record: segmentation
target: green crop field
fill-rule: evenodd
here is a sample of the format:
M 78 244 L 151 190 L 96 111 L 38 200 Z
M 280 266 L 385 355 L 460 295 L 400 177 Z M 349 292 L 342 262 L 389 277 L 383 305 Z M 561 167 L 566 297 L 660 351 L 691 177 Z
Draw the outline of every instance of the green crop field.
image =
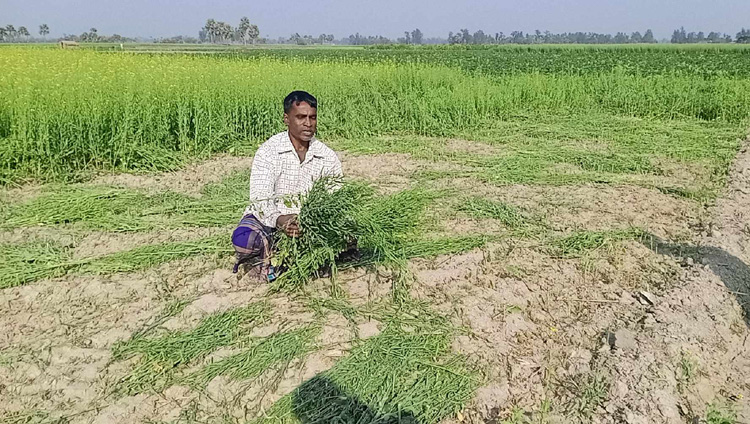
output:
M 321 138 L 350 138 L 398 134 L 453 137 L 493 132 L 504 133 L 512 122 L 540 124 L 563 119 L 576 123 L 629 118 L 646 120 L 645 125 L 663 127 L 663 131 L 648 136 L 664 136 L 664 131 L 719 132 L 715 140 L 681 140 L 680 145 L 667 142 L 665 154 L 676 159 L 704 156 L 718 160 L 731 157 L 734 141 L 743 134 L 750 111 L 750 84 L 745 77 L 733 75 L 735 68 L 747 68 L 731 59 L 736 56 L 749 57 L 747 50 L 721 49 L 711 51 L 663 49 L 646 51 L 624 49 L 624 68 L 615 67 L 606 72 L 595 66 L 590 73 L 579 69 L 585 58 L 566 62 L 570 72 L 548 72 L 539 58 L 545 50 L 491 50 L 498 69 L 505 69 L 507 59 L 517 63 L 517 71 L 504 75 L 464 72 L 453 67 L 391 61 L 368 63 L 327 62 L 328 48 L 289 61 L 268 58 L 241 60 L 237 57 L 151 56 L 39 50 L 3 49 L 0 59 L 2 65 L 0 111 L 0 180 L 8 183 L 29 177 L 43 180 L 68 178 L 99 169 L 136 170 L 170 170 L 183 161 L 221 151 L 246 150 L 279 129 L 278 100 L 293 87 L 306 87 L 321 98 Z M 640 68 L 652 60 L 656 65 L 675 60 L 677 71 L 653 75 L 628 72 L 628 64 Z M 707 77 L 705 67 L 724 65 L 722 71 Z M 625 150 L 636 146 L 634 142 L 618 144 L 615 150 Z M 464 58 L 448 50 L 449 64 Z M 469 62 L 475 56 L 470 51 L 460 51 Z M 696 64 L 690 65 L 684 55 L 693 55 Z M 571 56 L 587 50 L 571 49 Z M 656 145 L 644 140 L 647 149 Z M 706 55 L 722 58 L 716 62 Z M 608 54 L 612 48 L 599 50 Z M 717 145 L 694 145 L 703 142 Z
M 702 235 L 710 230 L 708 211 L 726 189 L 730 167 L 750 129 L 750 48 L 739 46 L 446 46 L 354 48 L 206 48 L 195 46 L 128 45 L 72 50 L 0 47 L 0 302 L 1 306 L 0 373 L 1 423 L 98 422 L 458 423 L 598 422 L 627 401 L 621 385 L 633 390 L 637 383 L 616 374 L 627 355 L 610 356 L 600 340 L 627 322 L 647 322 L 654 311 L 629 298 L 644 291 L 665 299 L 685 284 L 682 268 Z M 330 246 L 316 246 L 319 256 L 267 287 L 233 277 L 229 235 L 246 205 L 251 156 L 262 141 L 282 130 L 281 99 L 295 89 L 305 89 L 319 98 L 318 137 L 339 153 L 354 197 L 325 207 L 357 215 L 353 231 L 379 254 L 333 270 L 333 278 L 313 278 L 310 270 L 336 255 Z M 651 343 L 651 372 L 689 408 L 689 419 L 744 416 L 736 396 L 749 390 L 722 361 L 708 361 L 715 349 L 692 338 L 688 341 Z M 740 345 L 747 330 L 737 306 L 718 320 L 726 345 Z M 717 375 L 716 398 L 701 399 L 689 394 L 700 364 L 700 376 Z M 339 216 L 321 207 L 313 216 Z

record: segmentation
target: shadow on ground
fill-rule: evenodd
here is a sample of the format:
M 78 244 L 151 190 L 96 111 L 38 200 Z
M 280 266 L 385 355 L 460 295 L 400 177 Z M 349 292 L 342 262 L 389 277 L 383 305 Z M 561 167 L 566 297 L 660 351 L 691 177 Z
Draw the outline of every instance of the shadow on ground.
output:
M 302 423 L 309 424 L 339 423 L 344 424 L 421 424 L 414 416 L 406 412 L 385 414 L 374 410 L 354 397 L 347 394 L 333 382 L 324 376 L 316 376 L 301 385 L 293 394 L 292 407 L 293 412 Z
M 746 324 L 750 327 L 750 267 L 740 259 L 721 248 L 710 246 L 697 246 L 669 243 L 652 234 L 647 234 L 642 240 L 644 244 L 656 253 L 668 255 L 677 258 L 691 258 L 698 264 L 707 265 L 719 277 L 730 292 L 735 296 L 743 311 Z

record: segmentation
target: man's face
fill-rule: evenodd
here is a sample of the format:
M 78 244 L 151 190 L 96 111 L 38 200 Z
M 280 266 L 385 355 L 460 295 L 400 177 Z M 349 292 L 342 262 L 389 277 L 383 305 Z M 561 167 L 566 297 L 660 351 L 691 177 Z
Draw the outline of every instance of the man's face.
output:
M 317 125 L 317 110 L 304 101 L 293 104 L 289 112 L 284 114 L 284 123 L 287 125 L 290 135 L 294 138 L 301 141 L 308 142 L 314 137 Z

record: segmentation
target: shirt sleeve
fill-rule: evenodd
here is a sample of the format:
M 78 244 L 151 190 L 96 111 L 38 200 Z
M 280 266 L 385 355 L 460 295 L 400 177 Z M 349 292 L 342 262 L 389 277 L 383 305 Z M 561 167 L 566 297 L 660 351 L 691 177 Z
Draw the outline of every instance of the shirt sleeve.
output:
M 249 196 L 251 208 L 256 216 L 262 224 L 271 227 L 275 227 L 277 219 L 281 214 L 276 201 L 275 195 L 276 165 L 269 157 L 269 153 L 264 149 L 259 149 L 254 158 L 251 170 Z

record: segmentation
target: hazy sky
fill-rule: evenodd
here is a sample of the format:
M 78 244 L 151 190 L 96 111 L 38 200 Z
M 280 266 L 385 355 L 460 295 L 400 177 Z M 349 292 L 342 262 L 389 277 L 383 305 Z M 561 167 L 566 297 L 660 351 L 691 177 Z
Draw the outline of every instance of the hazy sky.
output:
M 718 31 L 734 34 L 743 26 L 750 26 L 750 0 L 511 0 L 381 0 L 377 1 L 343 0 L 272 1 L 214 0 L 0 0 L 0 25 L 23 25 L 36 35 L 40 23 L 48 23 L 53 37 L 64 33 L 79 34 L 93 26 L 103 35 L 120 34 L 126 36 L 158 37 L 181 34 L 195 37 L 207 18 L 225 21 L 235 26 L 243 15 L 260 26 L 261 36 L 274 38 L 295 33 L 317 35 L 321 33 L 333 33 L 338 38 L 357 32 L 367 35 L 380 34 L 391 37 L 401 36 L 405 30 L 420 28 L 426 37 L 446 37 L 448 32 L 466 28 L 472 31 L 481 29 L 488 33 L 502 32 L 509 33 L 514 30 L 587 31 L 611 33 L 641 31 L 652 27 L 657 38 L 670 37 L 673 29 L 683 25 L 688 30 Z

